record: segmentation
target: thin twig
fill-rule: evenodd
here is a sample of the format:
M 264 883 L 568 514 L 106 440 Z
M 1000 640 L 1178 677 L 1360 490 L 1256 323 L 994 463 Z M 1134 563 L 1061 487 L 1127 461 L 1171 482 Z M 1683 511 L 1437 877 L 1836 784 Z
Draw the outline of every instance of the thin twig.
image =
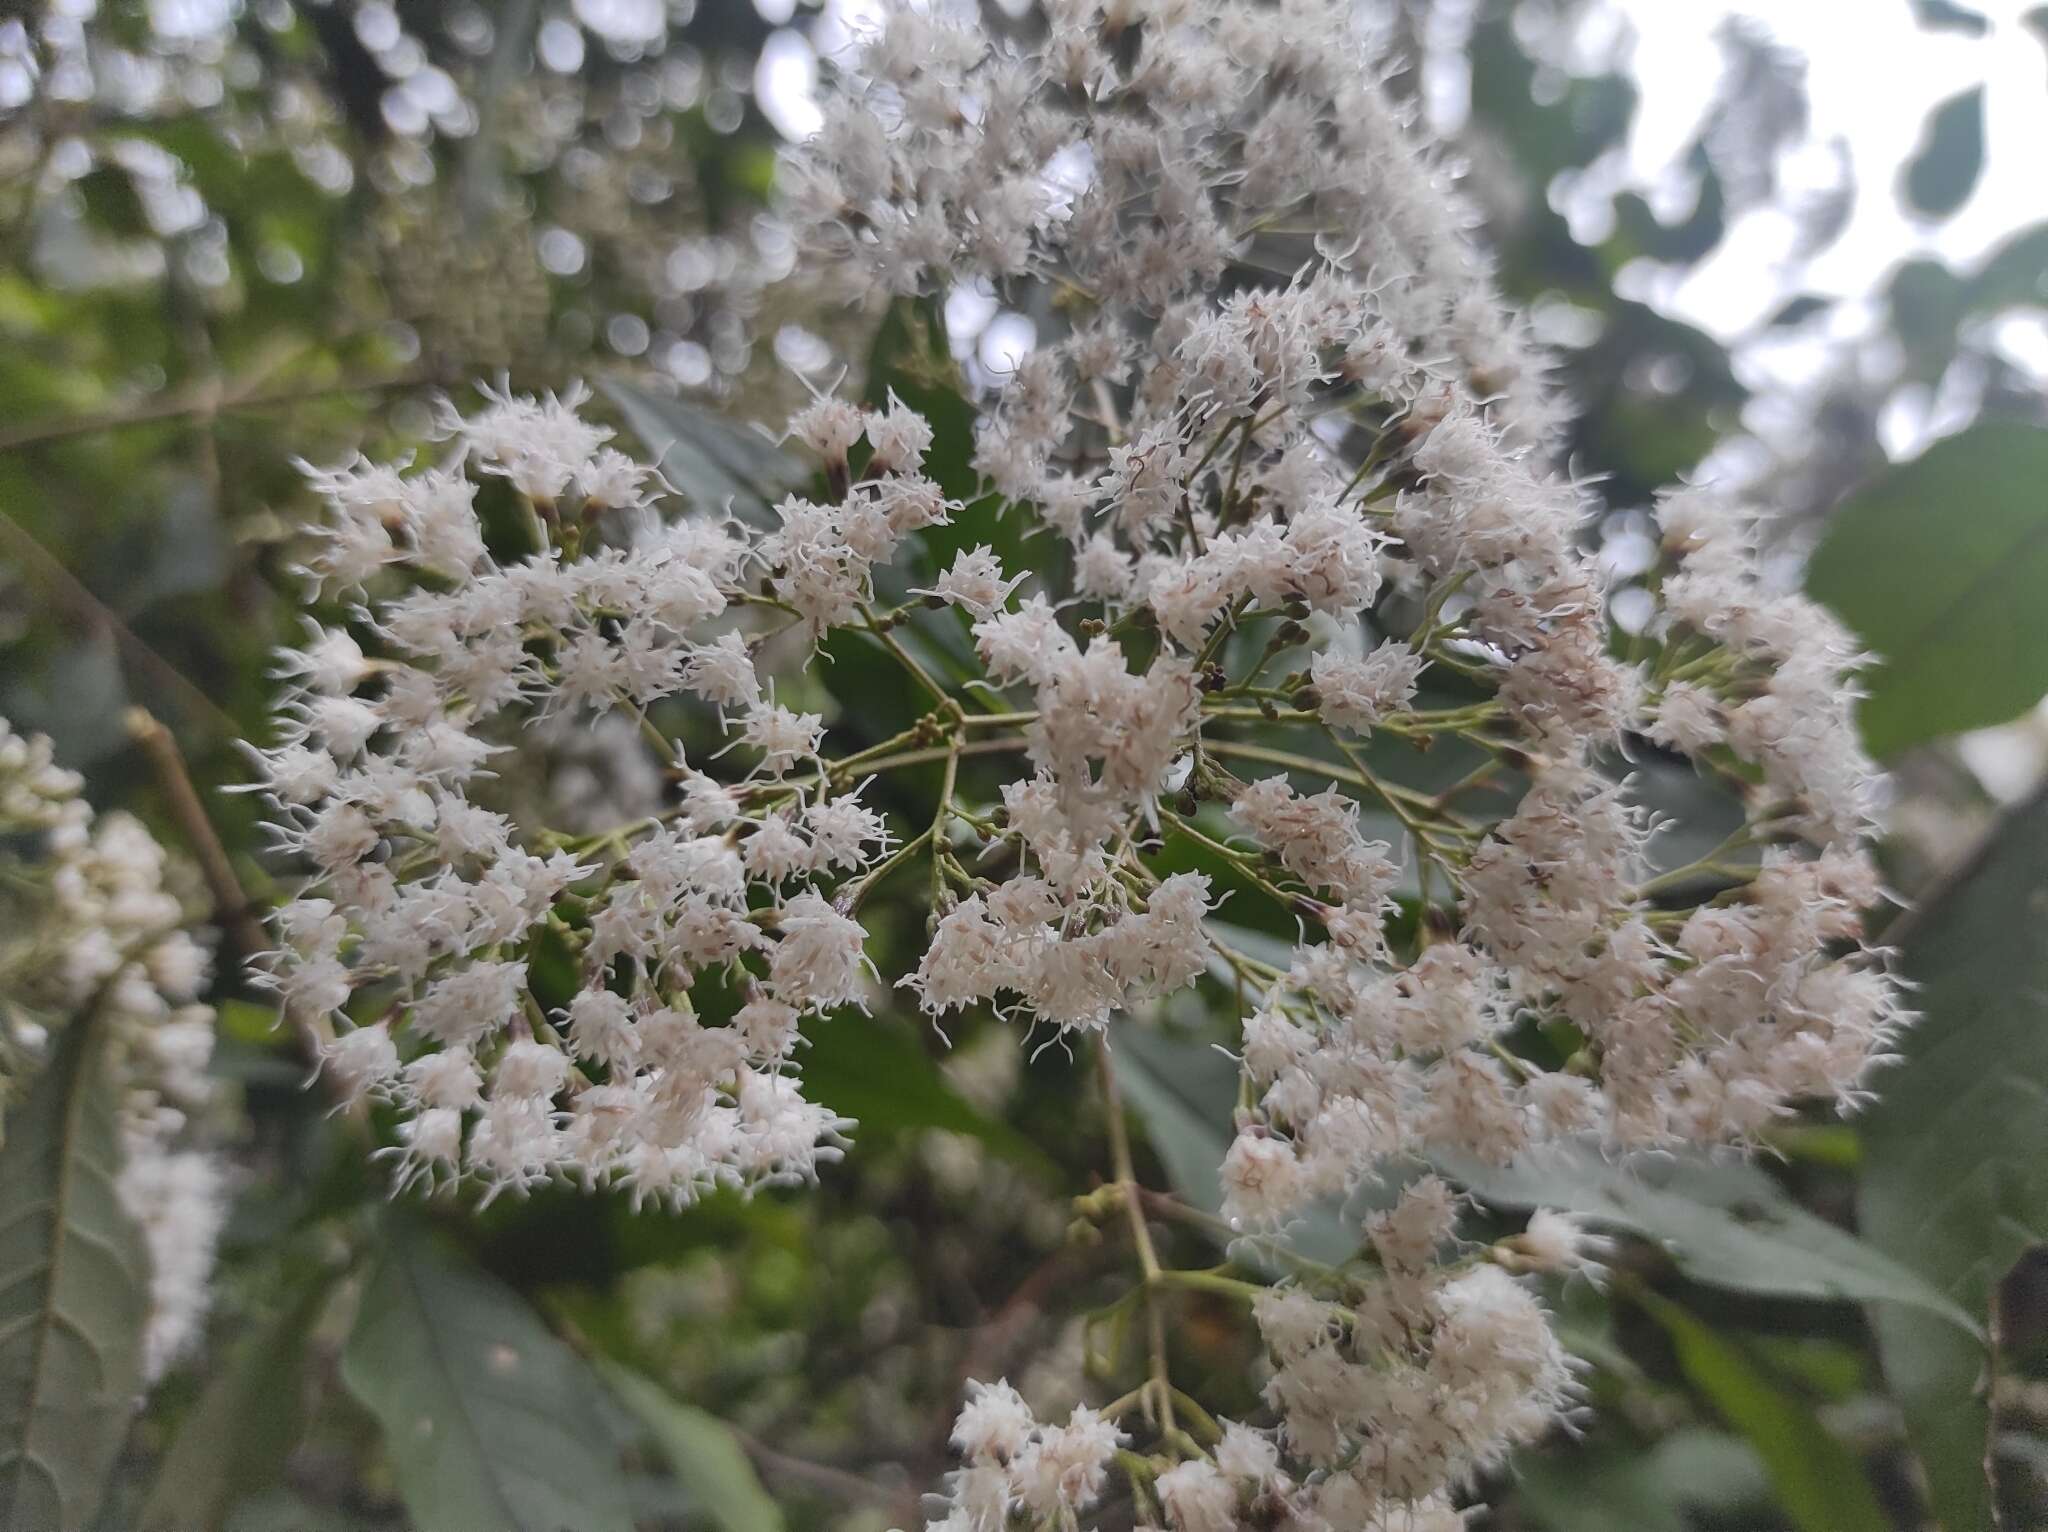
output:
M 199 866 L 213 900 L 213 921 L 232 937 L 243 961 L 248 961 L 271 946 L 226 851 L 207 814 L 173 735 L 152 713 L 140 706 L 130 708 L 125 715 L 126 728 L 150 763 L 171 814 Z
M 128 731 L 149 760 L 184 842 L 198 861 L 213 900 L 215 922 L 229 934 L 245 964 L 272 946 L 197 792 L 175 738 L 165 726 L 144 708 L 134 707 L 125 714 Z M 309 1064 L 318 1070 L 335 1037 L 329 1017 L 308 1015 L 287 1004 L 282 1012 L 295 1031 Z M 367 1104 L 337 1089 L 335 1093 L 345 1115 L 360 1133 L 367 1124 Z
M 240 726 L 214 700 L 140 638 L 63 563 L 13 518 L 0 510 L 0 538 L 11 546 L 21 561 L 58 588 L 56 594 L 85 625 L 103 627 L 129 655 L 154 676 L 158 683 L 186 698 L 198 712 L 214 717 L 231 737 L 240 733 Z
M 785 1480 L 805 1483 L 844 1500 L 878 1504 L 899 1512 L 905 1507 L 906 1493 L 879 1485 L 847 1470 L 784 1453 L 729 1422 L 727 1427 L 770 1482 Z M 909 1494 L 910 1509 L 915 1510 L 915 1495 Z
M 1162 1273 L 1141 1200 L 1142 1187 L 1137 1181 L 1122 1100 L 1109 1047 L 1098 1045 L 1097 1054 L 1109 1126 L 1113 1169 L 1141 1265 L 1143 1300 L 1146 1311 L 1149 1373 L 1145 1412 L 1170 1438 L 1176 1427 L 1166 1350 L 1163 1306 L 1157 1289 Z
M 52 420 L 34 421 L 0 433 L 0 452 L 94 433 L 187 419 L 208 419 L 226 413 L 271 409 L 351 393 L 385 392 L 420 386 L 449 385 L 449 380 L 433 372 L 417 372 L 379 379 L 351 379 L 316 386 L 227 392 L 217 381 L 185 393 L 164 396 L 146 403 Z

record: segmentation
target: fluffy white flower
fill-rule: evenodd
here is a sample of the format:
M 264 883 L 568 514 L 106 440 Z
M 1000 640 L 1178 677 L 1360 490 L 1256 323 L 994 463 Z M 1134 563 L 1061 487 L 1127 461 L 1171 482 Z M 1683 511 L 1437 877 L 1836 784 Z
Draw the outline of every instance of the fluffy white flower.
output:
M 1023 576 L 1006 577 L 1001 564 L 990 549 L 984 545 L 960 553 L 928 594 L 960 606 L 978 620 L 988 618 L 1001 608 Z
M 765 525 L 662 515 L 661 494 L 568 394 L 443 411 L 455 458 L 414 471 L 357 462 L 311 476 L 327 507 L 306 570 L 362 612 L 289 657 L 266 772 L 275 840 L 309 885 L 278 919 L 277 986 L 290 1006 L 343 1023 L 326 1067 L 408 1123 L 393 1155 L 400 1180 L 515 1192 L 555 1178 L 623 1187 L 638 1206 L 811 1179 L 841 1151 L 848 1123 L 801 1094 L 804 1028 L 869 996 L 864 920 L 878 901 L 929 898 L 891 929 L 929 932 L 898 981 L 934 1019 L 984 1005 L 1076 1048 L 1116 1048 L 1126 1012 L 1159 1001 L 1238 1017 L 1242 1057 L 1222 1207 L 1253 1239 L 1434 1149 L 1503 1161 L 1531 1143 L 1583 1132 L 1625 1145 L 1752 1139 L 1804 1097 L 1852 1102 L 1905 1017 L 1861 934 L 1877 777 L 1853 731 L 1855 642 L 1818 607 L 1764 587 L 1751 515 L 1697 488 L 1663 498 L 1657 621 L 1618 659 L 1546 359 L 1494 282 L 1454 176 L 1340 0 L 1263 9 L 1181 0 L 1157 13 L 1055 3 L 1042 34 L 994 41 L 971 19 L 889 4 L 821 97 L 822 129 L 787 160 L 800 281 L 863 303 L 979 290 L 1041 325 L 1032 345 L 955 413 L 814 397 L 786 432 L 824 471 Z M 1446 1493 L 1558 1418 L 1571 1382 L 1540 1306 L 1509 1271 L 1568 1268 L 1595 1247 L 1555 1214 L 1457 1264 L 1457 1195 L 1426 1175 L 1363 1227 L 1372 1259 L 1346 1269 L 1342 1305 L 1293 1287 L 1252 1304 L 1272 1359 L 1270 1432 L 1231 1426 L 1208 1461 L 1153 1464 L 1166 1515 L 1189 1532 L 1292 1514 L 1306 1526 L 1455 1526 Z M 1084 1407 L 1054 1427 L 1001 1383 L 972 1391 L 945 1526 L 992 1532 L 1016 1514 L 1070 1528 L 1105 1492 L 1124 1428 Z M 1764 785 L 1744 807 L 1762 858 L 1656 873 L 1652 823 L 1625 763 L 1642 739 L 1686 757 L 1733 752 Z M 587 824 L 549 822 L 561 736 L 585 731 L 659 787 Z M 531 501 L 549 548 L 505 568 L 488 558 L 472 505 L 481 474 Z M 71 946 L 64 981 L 85 988 L 121 970 L 119 906 L 79 876 L 93 936 Z M 1587 1041 L 1568 1072 L 1515 1053 L 1520 1021 L 1571 1023 Z M 1231 923 L 1300 940 L 1276 958 L 1212 917 L 1224 894 L 1257 906 Z M 982 485 L 963 503 L 924 474 L 969 457 Z M 152 972 L 190 988 L 191 953 L 167 949 Z M 534 992 L 568 950 L 577 993 Z
M 1389 716 L 1407 709 L 1414 697 L 1420 672 L 1427 662 L 1404 642 L 1394 641 L 1379 645 L 1361 658 L 1348 658 L 1325 650 L 1312 657 L 1310 676 L 1320 713 L 1331 725 L 1356 733 L 1368 733 Z
M 1567 1272 L 1596 1267 L 1600 1258 L 1611 1248 L 1611 1242 L 1588 1231 L 1580 1220 L 1570 1215 L 1539 1208 L 1530 1217 L 1523 1231 L 1504 1242 L 1503 1248 L 1514 1262 L 1530 1270 L 1546 1272 Z

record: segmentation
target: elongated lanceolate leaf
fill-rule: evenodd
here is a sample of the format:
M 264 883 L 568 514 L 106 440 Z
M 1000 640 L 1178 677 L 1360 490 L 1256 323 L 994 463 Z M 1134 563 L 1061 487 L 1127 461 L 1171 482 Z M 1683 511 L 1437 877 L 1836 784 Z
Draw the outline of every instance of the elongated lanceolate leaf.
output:
M 1189 1205 L 1209 1214 L 1220 1214 L 1222 1199 L 1221 1167 L 1233 1138 L 1238 1071 L 1228 1058 L 1204 1041 L 1167 1035 L 1132 1022 L 1116 1026 L 1109 1035 L 1119 1091 L 1141 1119 L 1144 1133 L 1163 1164 L 1174 1194 Z M 1362 1239 L 1331 1202 L 1321 1202 L 1286 1228 L 1283 1243 L 1292 1253 L 1331 1265 L 1355 1255 Z M 1251 1265 L 1267 1264 L 1256 1241 L 1246 1240 L 1237 1251 Z M 1369 1190 L 1356 1201 L 1369 1201 Z
M 607 1394 L 583 1359 L 552 1333 L 520 1295 L 444 1247 L 425 1228 L 398 1222 L 365 1290 L 342 1360 L 342 1381 L 378 1420 L 401 1496 L 418 1532 L 631 1532 L 632 1523 Z
M 1560 1145 L 1528 1153 L 1504 1168 L 1463 1157 L 1437 1156 L 1438 1167 L 1490 1204 L 1571 1212 L 1656 1242 L 1692 1280 L 1736 1291 L 1818 1300 L 1880 1301 L 1915 1308 L 1954 1330 L 1969 1345 L 1979 1331 L 1969 1312 L 1895 1256 L 1800 1208 L 1763 1171 L 1752 1165 L 1662 1153 L 1612 1162 L 1589 1145 Z
M 142 1511 L 141 1526 L 148 1532 L 210 1532 L 224 1525 L 242 1497 L 274 1485 L 302 1427 L 303 1376 L 315 1327 L 341 1272 L 318 1266 L 301 1277 L 291 1297 L 269 1319 L 242 1338 L 215 1372 L 170 1444 Z
M 618 1364 L 601 1363 L 601 1372 L 623 1404 L 648 1427 L 684 1491 L 724 1532 L 781 1532 L 785 1522 L 732 1430 L 716 1416 L 674 1398 L 649 1379 Z
M 119 1202 L 115 1184 L 119 1169 L 118 1090 L 106 1066 L 104 1029 L 91 1009 L 60 1031 L 52 1059 L 8 1117 L 6 1143 L 0 1150 L 0 1527 L 10 1532 L 67 1532 L 86 1525 L 100 1499 L 109 1467 L 120 1449 L 140 1390 L 142 1339 L 148 1305 L 148 1260 L 142 1236 Z
M 1717 1411 L 1756 1448 L 1780 1501 L 1802 1532 L 1889 1532 L 1891 1521 L 1881 1510 L 1859 1459 L 1841 1442 L 1831 1435 L 1805 1402 L 1779 1388 L 1737 1345 L 1684 1309 L 1656 1295 L 1642 1291 L 1637 1300 L 1667 1329 L 1686 1377 L 1711 1401 Z
M 1859 1219 L 1868 1238 L 1973 1315 L 1986 1319 L 1998 1282 L 2029 1246 L 2048 1242 L 2048 938 L 2048 792 L 2009 814 L 1977 858 L 1893 932 L 1922 1017 L 1897 1045 L 1903 1061 L 1877 1078 L 1878 1100 L 1865 1119 Z M 1950 1532 L 1976 1532 L 1994 1524 L 1985 1462 L 1991 1446 L 1984 1348 L 1917 1312 L 1878 1305 L 1872 1311 L 1884 1369 L 1923 1465 L 1936 1520 Z

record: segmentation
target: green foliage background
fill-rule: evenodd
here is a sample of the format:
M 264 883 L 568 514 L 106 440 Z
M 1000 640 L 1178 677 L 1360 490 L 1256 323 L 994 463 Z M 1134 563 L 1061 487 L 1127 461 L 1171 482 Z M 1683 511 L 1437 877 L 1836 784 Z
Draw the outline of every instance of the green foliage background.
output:
M 755 221 L 773 186 L 775 136 L 745 87 L 770 26 L 749 6 L 705 2 L 644 57 L 589 37 L 574 71 L 535 68 L 566 8 L 408 0 L 389 14 L 478 109 L 472 130 L 399 135 L 381 105 L 394 79 L 352 6 L 273 2 L 238 12 L 220 94 L 145 106 L 41 94 L 0 120 L 0 713 L 52 734 L 99 804 L 133 806 L 174 843 L 183 832 L 126 710 L 143 705 L 172 728 L 245 889 L 272 894 L 233 742 L 263 729 L 269 652 L 290 637 L 292 539 L 309 509 L 292 462 L 417 444 L 428 391 L 504 370 L 523 388 L 593 377 L 611 417 L 691 497 L 761 503 L 795 471 L 741 421 L 779 417 L 791 386 L 769 353 L 818 336 L 937 420 L 971 416 L 934 308 L 899 307 L 874 335 L 747 275 L 774 262 Z M 111 1153 L 108 1125 L 66 1106 L 92 1075 L 91 1030 L 77 1027 L 0 1151 L 0 1525 L 25 1528 L 869 1528 L 919 1524 L 963 1378 L 1078 1366 L 1097 1341 L 1061 1321 L 1113 1296 L 1117 1266 L 1084 1201 L 1103 1173 L 1103 1126 L 1081 1069 L 984 1016 L 942 1042 L 905 1015 L 830 1023 L 810 1039 L 809 1087 L 862 1125 L 857 1150 L 814 1191 L 637 1217 L 617 1199 L 551 1192 L 474 1215 L 390 1203 L 355 1131 L 305 1090 L 302 1060 L 250 988 L 226 917 L 219 1068 L 236 1088 L 239 1181 L 209 1346 L 132 1413 L 133 1271 L 72 1294 L 66 1242 L 129 1248 L 91 1187 L 54 1201 L 40 1190 Z M 1834 1531 L 2048 1525 L 2048 945 L 2048 798 L 2007 807 L 1978 855 L 1955 854 L 1996 809 L 1949 739 L 2026 711 L 2048 690 L 2048 441 L 2041 399 L 1983 343 L 1983 321 L 2048 299 L 2048 226 L 2022 230 L 1971 271 L 1906 260 L 1877 297 L 1905 379 L 1934 385 L 1961 362 L 1986 371 L 1981 420 L 1899 469 L 1877 447 L 1883 391 L 1845 365 L 1817 393 L 1803 452 L 1763 473 L 1811 584 L 1884 660 L 1863 713 L 1871 746 L 1899 769 L 1894 881 L 1918 903 L 1893 931 L 1926 1015 L 1869 1114 L 1788 1125 L 1766 1167 L 1681 1163 L 1635 1177 L 1568 1156 L 1503 1175 L 1451 1166 L 1503 1220 L 1534 1204 L 1580 1210 L 1623 1237 L 1611 1283 L 1554 1293 L 1570 1345 L 1590 1363 L 1584 1425 L 1480 1488 L 1495 1529 Z M 1611 533 L 1739 427 L 1751 394 L 1722 344 L 1614 291 L 1629 261 L 1699 262 L 1768 179 L 1769 153 L 1730 156 L 1728 122 L 1768 149 L 1793 71 L 1755 35 L 1729 36 L 1724 95 L 1686 157 L 1701 192 L 1672 223 L 1628 193 L 1598 244 L 1576 243 L 1546 191 L 1620 142 L 1637 104 L 1623 75 L 1564 75 L 1528 51 L 1510 4 L 1488 0 L 1464 43 L 1473 103 L 1463 141 L 1513 295 L 1593 316 L 1562 365 L 1582 412 L 1573 457 L 1613 507 Z M 1119 1052 L 1148 1181 L 1213 1208 L 1231 1085 L 1202 1014 L 1179 1014 Z M 1982 97 L 1962 94 L 1935 111 L 1895 193 L 1933 220 L 1963 204 L 1987 154 Z M 842 644 L 816 698 L 850 742 L 887 736 L 914 716 L 875 654 Z M 1238 1329 L 1191 1299 L 1172 1338 L 1177 1362 L 1233 1414 L 1256 1410 Z M 79 29 L 94 50 L 153 47 L 142 7 L 109 3 Z M 882 972 L 905 966 L 921 915 L 886 898 L 871 905 Z M 31 1387 L 59 1309 L 91 1338 L 53 1391 Z M 1395 751 L 1373 766 L 1426 789 L 1464 768 Z M 1675 772 L 1657 790 L 1711 824 L 1712 788 Z M 1823 327 L 1828 300 L 1795 294 L 1766 328 Z M 1966 6 L 1919 0 L 1923 26 L 1975 31 Z M 555 229 L 581 239 L 574 269 L 542 259 Z M 964 454 L 934 469 L 954 494 L 975 488 Z M 197 223 L 165 216 L 166 185 L 198 199 Z M 1233 873 L 1187 840 L 1176 851 L 1228 887 Z M 1430 7 L 1417 0 L 1398 19 L 1419 49 Z M 1342 1253 L 1334 1218 L 1298 1238 Z M 1240 931 L 1245 951 L 1291 935 Z

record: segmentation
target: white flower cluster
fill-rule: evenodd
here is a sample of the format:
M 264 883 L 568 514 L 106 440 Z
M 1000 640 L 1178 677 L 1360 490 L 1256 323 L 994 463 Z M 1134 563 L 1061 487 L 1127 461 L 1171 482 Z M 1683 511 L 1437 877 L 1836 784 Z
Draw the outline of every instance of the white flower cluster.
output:
M 1796 826 L 1806 837 L 1825 844 L 1850 848 L 1867 831 L 1874 808 L 1875 770 L 1861 749 L 1852 712 L 1860 693 L 1846 678 L 1862 661 L 1855 639 L 1827 610 L 1796 594 L 1767 594 L 1757 576 L 1754 514 L 1701 488 L 1685 488 L 1667 495 L 1657 510 L 1664 543 L 1676 566 L 1661 591 L 1670 618 L 1690 644 L 1651 707 L 1650 737 L 1671 748 L 1697 755 L 1722 745 L 1759 770 L 1793 807 Z M 1683 678 L 1686 669 L 1707 668 L 1713 679 L 1703 683 Z
M 1023 1397 L 1004 1380 L 992 1384 L 970 1383 L 968 1400 L 956 1422 L 951 1443 L 960 1450 L 967 1465 L 958 1476 L 954 1508 L 941 1526 L 948 1532 L 973 1532 L 982 1527 L 1003 1527 L 1013 1506 L 1045 1525 L 1070 1524 L 1075 1513 L 1093 1505 L 1102 1494 L 1114 1454 L 1129 1438 L 1115 1423 L 1085 1406 L 1076 1407 L 1065 1425 L 1040 1424 Z
M 610 431 L 580 419 L 569 398 L 493 397 L 478 415 L 445 417 L 458 449 L 448 462 L 411 474 L 368 463 L 311 475 L 330 510 L 309 572 L 323 590 L 344 594 L 409 575 L 424 584 L 358 609 L 374 658 L 347 626 L 319 627 L 283 666 L 292 683 L 276 747 L 260 752 L 280 843 L 316 870 L 314 884 L 280 912 L 273 980 L 290 1009 L 341 1023 L 323 1065 L 346 1094 L 392 1102 L 404 1118 L 396 1168 L 400 1184 L 473 1180 L 487 1195 L 567 1175 L 680 1207 L 710 1188 L 803 1180 L 838 1152 L 847 1122 L 802 1099 L 791 1062 L 801 1016 L 861 1003 L 867 980 L 861 928 L 826 895 L 891 847 L 882 818 L 820 764 L 821 719 L 779 706 L 760 684 L 747 635 L 720 622 L 768 553 L 720 519 L 662 522 L 643 511 L 649 475 L 605 444 Z M 732 716 L 731 739 L 753 765 L 739 781 L 719 782 L 660 747 L 678 788 L 676 808 L 637 825 L 572 840 L 487 805 L 493 763 L 522 720 L 615 713 L 646 723 L 646 707 L 680 695 Z M 503 564 L 489 557 L 474 500 L 485 477 L 504 478 L 544 530 L 544 550 Z M 528 980 L 536 946 L 556 932 L 574 947 L 582 984 L 566 1005 L 543 1011 Z M 732 976 L 744 994 L 727 1015 L 700 1016 L 692 987 L 707 970 Z M 802 553 L 787 530 L 779 545 L 789 568 Z
M 1294 1288 L 1275 1288 L 1254 1303 L 1255 1318 L 1277 1365 L 1265 1395 L 1280 1410 L 1289 1457 L 1316 1468 L 1298 1490 L 1276 1477 L 1266 1485 L 1301 1504 L 1303 1524 L 1336 1528 L 1364 1525 L 1392 1504 L 1425 1509 L 1450 1486 L 1493 1464 L 1508 1448 L 1541 1437 L 1571 1398 L 1571 1370 L 1536 1296 L 1499 1265 L 1441 1266 L 1438 1254 L 1452 1236 L 1457 1205 L 1442 1182 L 1425 1176 L 1369 1229 L 1384 1279 L 1347 1308 Z
M 790 168 L 806 279 L 927 300 L 976 282 L 1053 325 L 993 394 L 970 448 L 987 493 L 962 504 L 925 472 L 933 425 L 892 396 L 881 410 L 820 397 L 790 424 L 823 471 L 766 526 L 655 510 L 664 489 L 564 399 L 491 395 L 479 414 L 444 413 L 449 458 L 413 471 L 362 463 L 313 476 L 330 509 L 308 569 L 322 593 L 358 602 L 291 656 L 277 743 L 262 754 L 280 841 L 314 876 L 280 918 L 275 980 L 288 1006 L 338 1026 L 326 1066 L 345 1089 L 396 1109 L 400 1181 L 516 1189 L 561 1176 L 678 1206 L 709 1189 L 808 1179 L 850 1127 L 800 1093 L 802 1023 L 870 998 L 860 908 L 893 868 L 929 863 L 931 939 L 901 984 L 933 1020 L 985 1005 L 1114 1050 L 1118 1015 L 1206 982 L 1239 1006 L 1244 1087 L 1224 1176 L 1226 1218 L 1260 1232 L 1442 1150 L 1501 1161 L 1540 1139 L 1586 1133 L 1621 1146 L 1750 1139 L 1802 1098 L 1851 1099 L 1900 1018 L 1895 992 L 1857 938 L 1877 880 L 1860 847 L 1876 780 L 1848 721 L 1853 648 L 1816 607 L 1764 590 L 1746 518 L 1696 489 L 1666 499 L 1665 609 L 1633 648 L 1613 642 L 1578 488 L 1552 468 L 1558 409 L 1518 321 L 1497 298 L 1440 160 L 1386 95 L 1337 0 L 1068 4 L 1029 50 L 926 10 L 891 9 Z M 1365 1231 L 1375 1269 L 1260 1295 L 1276 1426 L 1200 1443 L 1176 1427 L 1163 1385 L 1130 1396 L 1161 1429 L 1133 1483 L 1182 1532 L 1258 1519 L 1302 1529 L 1455 1525 L 1454 1487 L 1557 1419 L 1571 1376 L 1521 1273 L 1575 1266 L 1589 1247 L 1555 1217 L 1482 1254 L 1459 1250 L 1450 1190 L 1425 1177 Z M 1000 1384 L 969 1401 L 948 1528 L 1077 1524 L 1121 1463 L 1129 1409 L 1042 1425 Z M 660 812 L 614 828 L 551 829 L 514 788 L 576 722 L 646 753 L 671 790 Z M 817 694 L 788 661 L 832 637 L 883 652 L 931 710 L 892 739 L 776 699 Z M 1743 828 L 1696 864 L 1663 868 L 1626 751 L 1690 761 L 1744 800 Z M 1211 918 L 1222 880 L 1306 929 L 1281 966 L 1244 951 Z M 938 803 L 901 830 L 860 795 L 867 778 L 937 767 Z M 1387 744 L 1468 762 L 1428 788 L 1397 780 Z M 993 551 L 1014 528 L 1045 535 L 1034 569 Z
M 961 555 L 930 589 L 968 621 L 989 682 L 1017 712 L 1032 774 L 1005 787 L 998 828 L 1024 852 L 1019 874 L 951 905 L 910 985 L 932 1015 L 991 1000 L 1063 1028 L 1101 1029 L 1115 1011 L 1197 977 L 1210 887 L 1154 874 L 1145 857 L 1161 836 L 1192 840 L 1313 929 L 1283 970 L 1207 938 L 1243 996 L 1247 1108 L 1223 1170 L 1228 1218 L 1256 1230 L 1440 1149 L 1502 1161 L 1542 1138 L 1586 1133 L 1625 1146 L 1752 1139 L 1802 1098 L 1852 1100 L 1902 1018 L 1895 990 L 1857 938 L 1879 885 L 1863 850 L 1877 779 L 1850 722 L 1856 649 L 1817 606 L 1766 589 L 1746 513 L 1697 488 L 1664 499 L 1663 608 L 1635 646 L 1614 643 L 1600 575 L 1582 540 L 1587 497 L 1554 467 L 1561 410 L 1520 322 L 1498 297 L 1443 159 L 1391 95 L 1341 3 L 1055 0 L 1038 42 L 992 39 L 967 10 L 889 8 L 825 101 L 823 130 L 791 159 L 792 205 L 808 271 L 874 303 L 976 287 L 1038 321 L 1039 339 L 987 401 L 973 456 L 993 503 L 1052 536 L 1033 591 L 983 547 Z M 1359 1527 L 1381 1516 L 1452 1515 L 1439 1496 L 1556 1418 L 1570 1379 L 1539 1307 L 1502 1266 L 1454 1258 L 1449 1194 L 1427 1181 L 1372 1232 L 1384 1278 L 1360 1297 L 1287 1289 L 1261 1308 L 1288 1465 L 1239 1486 L 1212 1456 L 1178 1463 L 1156 1491 L 1179 1528 L 1232 1525 L 1256 1492 L 1288 1496 L 1290 1526 Z M 1652 819 L 1622 768 L 1630 751 L 1663 749 L 1726 783 L 1748 808 L 1743 830 L 1694 866 L 1658 867 Z M 1029 1495 L 978 1421 L 989 1395 L 969 1406 L 951 1526 L 994 1527 Z M 1481 751 L 1471 777 L 1430 792 L 1392 780 L 1366 756 L 1374 736 Z M 1533 1270 L 1562 1242 L 1549 1224 L 1502 1259 Z M 1567 1060 L 1523 1040 L 1536 1020 L 1580 1039 Z M 1518 793 L 1506 815 L 1481 787 Z
M 214 1012 L 197 998 L 207 985 L 211 959 L 186 928 L 185 909 L 165 886 L 166 854 L 141 823 L 121 813 L 94 817 L 75 774 L 55 766 L 48 739 L 18 735 L 0 719 L 0 839 L 21 853 L 0 853 L 0 880 L 9 890 L 0 906 L 0 1098 L 10 1103 L 31 1090 L 61 1028 L 88 1024 L 103 1029 L 110 1076 L 118 1085 L 122 1154 L 114 1192 L 143 1235 L 148 1257 L 149 1307 L 143 1339 L 144 1381 L 153 1381 L 199 1338 L 209 1304 L 209 1282 L 226 1209 L 223 1166 L 214 1154 L 192 1145 L 194 1121 L 215 1095 L 207 1067 L 215 1041 Z

